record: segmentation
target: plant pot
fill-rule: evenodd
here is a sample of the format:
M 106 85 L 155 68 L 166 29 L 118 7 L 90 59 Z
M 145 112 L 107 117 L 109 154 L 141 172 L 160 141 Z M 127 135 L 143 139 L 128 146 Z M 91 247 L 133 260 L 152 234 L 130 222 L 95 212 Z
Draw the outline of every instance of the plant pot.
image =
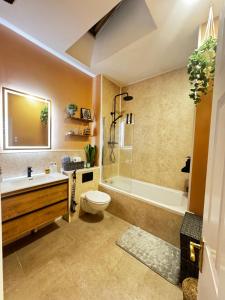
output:
M 76 111 L 73 109 L 67 108 L 67 112 L 71 117 L 74 116 Z

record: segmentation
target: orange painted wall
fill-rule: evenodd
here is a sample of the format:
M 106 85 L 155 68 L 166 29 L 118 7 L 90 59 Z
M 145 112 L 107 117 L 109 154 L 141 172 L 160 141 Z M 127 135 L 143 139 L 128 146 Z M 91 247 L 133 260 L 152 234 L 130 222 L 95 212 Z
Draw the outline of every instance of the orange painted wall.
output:
M 52 100 L 52 149 L 82 149 L 89 141 L 89 137 L 83 137 L 65 138 L 65 131 L 77 127 L 82 126 L 80 123 L 69 120 L 65 120 L 65 106 L 69 103 L 76 103 L 79 107 L 92 108 L 92 86 L 93 82 L 92 78 L 69 65 L 13 32 L 0 24 L 0 87 L 6 87 Z
M 212 100 L 212 90 L 205 96 L 203 96 L 201 102 L 197 104 L 196 111 L 195 127 L 194 144 L 192 163 L 191 187 L 190 192 L 190 203 L 189 210 L 201 216 L 203 215 L 204 203 L 205 192 L 206 174 L 207 170 L 208 150 L 209 139 L 210 127 L 211 116 Z
M 192 165 L 192 169 L 190 189 L 190 199 L 189 210 L 194 213 L 201 216 L 203 215 L 204 206 L 205 190 L 207 168 L 208 156 L 208 150 L 210 129 L 211 117 L 212 104 L 213 92 L 212 88 L 208 93 L 208 94 L 202 97 L 201 102 L 197 104 L 196 109 L 195 124 L 194 145 L 193 150 Z M 203 40 L 206 29 L 207 23 L 205 23 L 199 26 L 199 46 Z M 214 20 L 215 31 L 216 37 L 218 34 L 219 22 L 219 18 L 217 16 Z

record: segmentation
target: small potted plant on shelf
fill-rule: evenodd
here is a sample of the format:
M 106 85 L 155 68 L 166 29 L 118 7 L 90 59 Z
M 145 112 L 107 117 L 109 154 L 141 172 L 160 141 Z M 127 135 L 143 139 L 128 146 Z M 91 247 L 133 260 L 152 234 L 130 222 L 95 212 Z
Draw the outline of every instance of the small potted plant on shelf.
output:
M 68 104 L 66 108 L 67 113 L 69 117 L 73 117 L 75 114 L 78 108 L 76 104 L 70 103 L 72 104 Z
M 84 149 L 86 154 L 87 166 L 88 167 L 92 167 L 94 166 L 96 153 L 97 148 L 94 144 L 94 146 L 92 146 L 89 144 L 87 145 L 86 145 Z

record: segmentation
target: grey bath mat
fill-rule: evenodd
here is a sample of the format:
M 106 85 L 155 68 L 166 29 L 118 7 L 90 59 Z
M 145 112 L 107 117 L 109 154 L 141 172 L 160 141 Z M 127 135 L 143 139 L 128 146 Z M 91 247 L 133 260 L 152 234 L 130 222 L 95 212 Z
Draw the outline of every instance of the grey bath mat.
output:
M 157 273 L 170 282 L 175 285 L 179 283 L 180 263 L 180 250 L 174 246 L 147 232 L 135 226 L 131 226 L 122 236 L 116 243 L 116 244 L 139 260 L 155 272 Z

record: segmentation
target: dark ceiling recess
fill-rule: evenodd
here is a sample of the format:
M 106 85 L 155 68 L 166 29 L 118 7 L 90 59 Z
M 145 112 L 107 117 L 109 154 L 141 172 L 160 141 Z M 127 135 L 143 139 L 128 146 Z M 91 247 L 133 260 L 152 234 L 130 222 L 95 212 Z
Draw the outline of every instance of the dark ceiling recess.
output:
M 11 4 L 13 4 L 15 0 L 2 0 Z
M 118 4 L 111 10 L 102 18 L 88 31 L 95 37 L 109 19 L 119 7 L 121 4 L 121 2 Z

